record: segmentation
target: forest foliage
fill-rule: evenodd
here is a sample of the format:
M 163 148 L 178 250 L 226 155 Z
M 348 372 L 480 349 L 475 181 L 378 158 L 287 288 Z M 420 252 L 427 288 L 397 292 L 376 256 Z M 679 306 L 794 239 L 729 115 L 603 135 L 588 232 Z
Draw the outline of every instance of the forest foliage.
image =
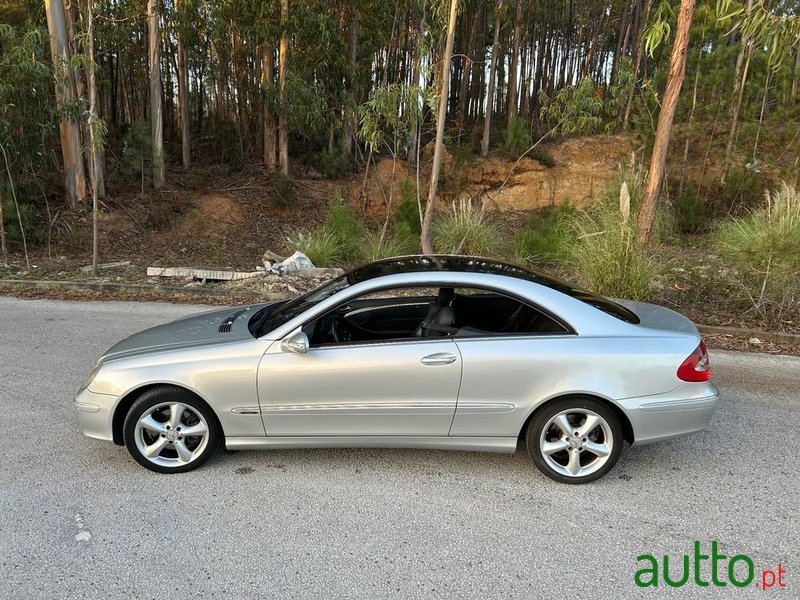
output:
M 91 194 L 88 74 L 93 70 L 97 80 L 98 118 L 104 142 L 97 152 L 101 179 L 94 184 L 101 198 L 116 182 L 135 181 L 144 190 L 159 185 L 154 132 L 154 113 L 163 129 L 163 152 L 169 169 L 262 163 L 269 172 L 289 164 L 334 177 L 367 168 L 381 155 L 415 164 L 421 149 L 434 138 L 448 5 L 446 0 L 217 0 L 77 0 L 0 0 L 0 140 L 9 162 L 0 166 L 0 191 L 8 238 L 16 241 L 20 223 L 41 239 L 58 210 L 86 211 Z M 675 0 L 460 0 L 458 7 L 449 89 L 445 104 L 446 137 L 462 155 L 478 155 L 483 131 L 489 134 L 489 151 L 516 158 L 542 137 L 625 132 L 643 139 L 646 154 L 653 141 L 679 2 Z M 670 158 L 676 178 L 667 188 L 691 219 L 731 190 L 725 183 L 755 177 L 795 182 L 800 170 L 800 58 L 798 0 L 700 0 L 694 15 L 687 57 L 688 65 L 676 116 Z M 686 182 L 688 147 L 700 138 L 710 148 L 701 164 L 701 184 Z M 51 51 L 52 17 L 63 11 L 66 47 L 60 58 Z M 66 168 L 64 135 L 70 129 L 80 152 L 73 168 Z M 91 8 L 96 24 L 91 46 L 87 41 L 87 17 Z M 84 177 L 70 198 L 70 178 L 73 171 Z M 21 210 L 13 208 L 12 181 Z M 764 180 L 751 204 L 759 202 Z M 153 38 L 156 55 L 147 49 Z

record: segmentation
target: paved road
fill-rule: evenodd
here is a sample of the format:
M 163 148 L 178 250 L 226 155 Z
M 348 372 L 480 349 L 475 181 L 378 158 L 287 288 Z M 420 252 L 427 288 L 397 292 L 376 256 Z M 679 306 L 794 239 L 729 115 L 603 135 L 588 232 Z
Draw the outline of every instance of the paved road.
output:
M 784 564 L 788 598 L 800 589 L 798 435 L 800 416 L 800 359 L 718 352 L 712 355 L 716 378 L 725 399 L 708 432 L 677 441 L 626 449 L 617 467 L 603 480 L 588 486 L 561 486 L 538 475 L 522 450 L 513 455 L 401 450 L 318 450 L 217 453 L 201 471 L 164 477 L 139 468 L 121 448 L 81 437 L 70 405 L 73 394 L 101 351 L 133 331 L 197 311 L 203 307 L 156 304 L 0 300 L 0 598 L 501 598 L 610 598 L 672 595 L 733 597 L 756 591 L 727 588 L 638 589 L 632 581 L 638 554 L 670 555 L 678 565 L 695 540 L 719 542 L 726 555 L 748 554 L 758 570 Z

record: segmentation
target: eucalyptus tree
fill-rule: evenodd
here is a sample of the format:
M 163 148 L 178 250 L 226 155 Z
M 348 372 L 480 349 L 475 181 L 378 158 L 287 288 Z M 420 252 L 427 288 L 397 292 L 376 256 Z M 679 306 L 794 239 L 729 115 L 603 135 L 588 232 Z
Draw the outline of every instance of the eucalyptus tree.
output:
M 674 118 L 684 78 L 689 39 L 689 33 L 696 5 L 694 0 L 681 0 L 665 90 L 663 95 L 648 172 L 637 222 L 637 242 L 642 246 L 649 244 L 659 198 L 666 169 L 666 163 Z M 664 28 L 654 28 L 649 31 L 647 44 L 651 49 L 662 40 L 665 32 Z
M 800 48 L 800 6 L 775 6 L 762 0 L 747 0 L 745 7 L 732 0 L 717 0 L 717 10 L 719 19 L 725 23 L 730 23 L 730 32 L 740 34 L 742 41 L 742 49 L 737 60 L 737 76 L 741 72 L 741 77 L 735 77 L 734 102 L 731 109 L 731 125 L 724 158 L 720 183 L 724 184 L 731 167 L 733 151 L 748 72 L 754 48 L 759 47 L 766 49 L 768 62 L 771 69 L 776 69 Z M 800 58 L 794 57 L 795 69 L 800 63 Z M 795 81 L 799 74 L 795 71 Z
M 18 191 L 25 193 L 25 174 L 38 180 L 40 173 L 49 171 L 57 166 L 51 158 L 54 154 L 49 151 L 49 142 L 57 131 L 58 117 L 55 106 L 52 67 L 47 59 L 48 31 L 27 21 L 24 14 L 19 14 L 17 19 L 8 19 L 11 23 L 0 23 L 0 146 L 2 153 L 0 164 L 0 248 L 4 263 L 8 263 L 8 243 L 22 238 L 25 224 L 16 201 Z M 23 184 L 20 190 L 17 181 Z
M 188 56 L 186 44 L 186 38 L 190 35 L 192 14 L 188 5 L 191 0 L 174 0 L 174 12 L 173 19 L 176 41 L 176 65 L 178 89 L 178 108 L 181 137 L 181 151 L 182 163 L 184 170 L 190 169 L 191 165 L 190 109 L 189 104 L 189 73 Z
M 289 4 L 288 0 L 280 0 L 280 10 L 282 30 L 280 39 L 279 68 L 278 83 L 280 108 L 278 129 L 279 133 L 278 151 L 280 172 L 285 176 L 288 176 L 289 170 L 288 139 L 288 134 L 286 114 L 286 104 L 287 100 L 286 91 L 287 67 L 289 48 L 288 35 Z
M 90 157 L 90 171 L 92 187 L 92 274 L 96 275 L 97 271 L 99 251 L 98 246 L 98 212 L 99 162 L 98 158 L 103 136 L 101 132 L 102 127 L 98 115 L 98 97 L 96 79 L 96 70 L 94 46 L 94 13 L 93 0 L 87 0 L 85 9 L 87 28 L 87 63 L 89 94 L 89 113 L 88 118 Z
M 523 8 L 521 0 L 516 0 L 515 4 L 512 37 L 512 49 L 509 64 L 509 74 L 507 100 L 507 128 L 510 128 L 512 121 L 516 117 L 517 107 L 517 85 L 522 29 L 522 18 Z
M 65 10 L 62 0 L 46 0 L 45 4 L 50 41 L 55 89 L 56 105 L 60 115 L 60 136 L 64 175 L 66 200 L 71 209 L 76 210 L 79 203 L 86 199 L 86 179 L 81 149 L 81 139 L 79 122 L 75 115 L 78 99 L 72 62 L 71 41 L 68 36 Z
M 407 155 L 414 142 L 426 106 L 430 106 L 437 99 L 418 85 L 403 83 L 394 83 L 386 86 L 378 86 L 372 91 L 368 100 L 358 108 L 358 112 L 360 124 L 358 136 L 368 149 L 370 158 L 376 152 L 387 151 L 392 159 L 392 173 L 389 185 L 389 194 L 386 198 L 386 223 L 388 224 L 393 201 L 394 181 L 398 160 Z M 365 190 L 370 164 L 369 158 L 365 170 L 362 195 L 366 202 Z
M 493 38 L 488 79 L 488 89 L 484 119 L 482 140 L 481 143 L 481 155 L 485 157 L 488 156 L 491 131 L 491 122 L 495 98 L 496 74 L 498 56 L 500 52 L 499 46 L 500 40 L 501 18 L 503 11 L 503 0 L 496 0 Z
M 450 80 L 450 71 L 458 4 L 458 0 L 450 0 L 444 52 L 441 67 L 439 99 L 438 111 L 436 115 L 437 125 L 432 161 L 430 186 L 421 229 L 421 243 L 423 254 L 433 254 L 431 234 L 435 201 L 438 190 L 438 183 L 442 157 L 442 150 L 444 135 L 447 103 Z
M 154 189 L 159 189 L 164 186 L 165 173 L 163 143 L 163 131 L 161 65 L 161 9 L 159 0 L 147 0 L 147 7 L 149 76 L 151 136 L 152 146 L 152 182 Z

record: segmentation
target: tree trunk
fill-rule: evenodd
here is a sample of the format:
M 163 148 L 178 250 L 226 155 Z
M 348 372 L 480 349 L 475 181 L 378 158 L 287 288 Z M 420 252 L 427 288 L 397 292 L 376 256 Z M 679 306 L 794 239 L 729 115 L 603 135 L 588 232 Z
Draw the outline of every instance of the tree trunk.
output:
M 4 221 L 3 204 L 2 200 L 0 200 L 0 251 L 3 255 L 3 264 L 8 266 L 8 254 L 6 242 L 6 237 Z
M 457 103 L 457 127 L 459 139 L 464 128 L 469 94 L 469 87 L 472 70 L 473 58 L 474 41 L 477 34 L 477 29 L 481 13 L 480 9 L 476 9 L 470 26 L 469 31 L 464 58 Z
M 160 58 L 161 37 L 160 32 L 160 8 L 157 0 L 148 0 L 147 7 L 148 36 L 149 48 L 148 56 L 149 60 L 150 100 L 151 135 L 153 159 L 152 169 L 154 189 L 160 189 L 164 184 L 163 126 L 162 115 Z
M 790 94 L 790 105 L 794 105 L 797 100 L 798 94 L 798 87 L 800 87 L 800 47 L 795 50 L 795 62 Z
M 734 103 L 731 110 L 731 124 L 728 136 L 720 180 L 720 184 L 724 185 L 731 166 L 733 154 L 733 149 L 736 138 L 740 113 L 752 54 L 753 47 L 752 40 L 748 39 L 742 39 L 743 46 L 737 57 L 736 76 L 734 82 Z M 748 16 L 752 10 L 753 4 L 753 0 L 748 0 L 746 7 Z M 741 77 L 738 76 L 741 70 Z
M 759 144 L 760 137 L 769 91 L 769 86 L 772 73 L 771 64 L 767 64 L 767 71 L 765 79 L 764 93 L 763 95 L 758 124 L 754 145 L 752 159 L 756 160 L 758 144 Z
M 695 0 L 681 0 L 666 86 L 662 101 L 642 204 L 639 213 L 637 225 L 637 241 L 642 246 L 649 244 L 660 193 L 666 168 L 666 163 L 673 121 L 684 77 L 690 28 L 695 8 Z
M 285 176 L 289 175 L 288 138 L 286 112 L 286 84 L 288 52 L 288 38 L 287 25 L 289 5 L 287 0 L 281 0 L 281 16 L 282 30 L 280 42 L 279 71 L 279 103 L 280 107 L 279 120 L 279 164 L 281 173 Z
M 450 5 L 448 25 L 444 55 L 442 62 L 441 83 L 439 98 L 439 106 L 437 116 L 437 130 L 434 148 L 429 194 L 422 225 L 421 238 L 422 250 L 424 254 L 433 254 L 431 234 L 433 216 L 435 201 L 438 189 L 438 181 L 442 158 L 442 150 L 445 126 L 450 74 L 450 66 L 452 57 L 458 0 L 450 0 Z
M 274 72 L 275 60 L 274 55 L 275 47 L 269 43 L 263 47 L 261 85 L 264 96 L 263 106 L 264 116 L 263 147 L 263 157 L 264 165 L 268 172 L 274 171 L 276 167 L 276 122 L 272 104 L 274 100 Z
M 73 72 L 69 62 L 71 58 L 67 36 L 64 6 L 61 0 L 46 0 L 46 9 L 54 74 L 56 104 L 62 116 L 59 125 L 64 171 L 66 200 L 71 210 L 76 210 L 86 197 L 86 185 L 85 172 L 81 152 L 79 123 L 70 119 L 66 114 L 65 109 L 77 101 Z
M 92 0 L 86 0 L 87 28 L 87 47 L 89 58 L 88 78 L 89 96 L 89 142 L 91 163 L 90 163 L 92 187 L 92 230 L 93 234 L 92 255 L 92 274 L 96 276 L 98 261 L 98 170 L 98 154 L 102 141 L 97 138 L 97 123 L 98 119 L 97 106 L 97 89 L 94 65 L 94 39 L 93 6 Z
M 644 5 L 635 34 L 633 42 L 634 59 L 633 64 L 633 81 L 629 91 L 623 118 L 623 127 L 627 127 L 632 107 L 635 91 L 636 90 L 643 51 L 643 34 L 652 6 L 653 0 L 645 0 Z
M 512 51 L 509 68 L 507 100 L 507 129 L 510 128 L 512 121 L 516 114 L 517 106 L 517 84 L 518 78 L 517 73 L 518 69 L 520 46 L 522 7 L 520 0 L 516 0 L 514 23 L 513 30 Z
M 182 150 L 182 162 L 184 170 L 189 170 L 191 166 L 190 143 L 190 123 L 189 100 L 188 65 L 187 55 L 183 42 L 183 37 L 180 30 L 177 35 L 177 67 L 179 118 L 181 132 Z M 175 0 L 175 8 L 177 9 L 179 5 L 179 1 Z
M 698 53 L 698 62 L 696 68 L 693 87 L 691 105 L 688 118 L 686 138 L 683 155 L 678 193 L 679 197 L 682 194 L 684 187 L 687 174 L 688 158 L 693 123 L 697 100 L 699 77 L 702 59 L 702 43 Z
M 352 154 L 352 144 L 355 133 L 356 125 L 356 121 L 355 106 L 357 105 L 356 94 L 356 75 L 358 66 L 357 59 L 358 24 L 357 21 L 357 6 L 353 5 L 351 8 L 352 13 L 349 31 L 349 47 L 348 74 L 347 78 L 348 82 L 348 95 L 346 104 L 344 108 L 343 115 L 342 150 L 343 153 L 349 160 Z M 411 82 L 415 85 L 419 82 Z
M 482 140 L 481 145 L 481 154 L 484 158 L 488 155 L 492 115 L 494 106 L 495 86 L 500 31 L 501 21 L 501 12 L 503 0 L 498 0 L 495 7 L 495 18 L 493 40 L 490 62 L 490 66 L 488 78 L 488 91 L 487 96 Z

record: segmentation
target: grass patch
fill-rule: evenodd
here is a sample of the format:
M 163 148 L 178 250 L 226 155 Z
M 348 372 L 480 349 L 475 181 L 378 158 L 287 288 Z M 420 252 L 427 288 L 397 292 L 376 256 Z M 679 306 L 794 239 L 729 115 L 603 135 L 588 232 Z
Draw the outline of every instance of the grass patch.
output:
M 364 258 L 369 261 L 373 261 L 398 256 L 413 254 L 419 251 L 419 237 L 406 230 L 405 232 L 401 231 L 396 231 L 383 236 L 378 232 L 369 232 L 364 240 Z
M 641 178 L 629 172 L 622 172 L 618 178 L 620 185 L 614 185 L 588 209 L 577 216 L 568 229 L 568 238 L 565 243 L 566 264 L 574 270 L 584 285 L 601 295 L 640 300 L 647 298 L 653 284 L 661 272 L 661 265 L 636 243 L 636 213 L 641 197 Z M 656 225 L 656 237 L 665 234 Z M 660 228 L 665 229 L 666 225 L 662 224 Z
M 779 324 L 787 315 L 797 313 L 800 307 L 800 199 L 795 188 L 783 182 L 777 190 L 764 192 L 763 203 L 761 207 L 750 212 L 747 216 L 729 219 L 719 225 L 715 233 L 715 240 L 723 257 L 727 259 L 739 269 L 743 288 L 751 300 L 754 311 L 771 324 Z
M 345 202 L 340 188 L 337 188 L 335 198 L 328 211 L 323 227 L 326 232 L 337 239 L 342 250 L 343 258 L 348 261 L 354 261 L 360 259 L 363 255 L 363 241 L 368 231 L 366 226 L 351 207 Z
M 579 210 L 569 203 L 564 203 L 554 207 L 546 207 L 538 210 L 530 215 L 525 225 L 517 234 L 514 240 L 513 255 L 516 260 L 524 263 L 535 264 L 543 262 L 550 263 L 559 262 L 565 258 L 566 246 L 570 223 L 580 214 Z
M 433 226 L 432 234 L 434 247 L 437 252 L 452 254 L 460 254 L 480 256 L 496 256 L 502 249 L 502 231 L 500 225 L 491 217 L 486 214 L 483 208 L 477 209 L 468 200 L 452 204 L 452 209 L 438 216 Z
M 339 265 L 343 257 L 343 248 L 340 239 L 331 231 L 323 227 L 309 232 L 297 232 L 294 236 L 289 239 L 289 245 L 292 250 L 299 251 L 305 254 L 315 266 L 323 267 Z

